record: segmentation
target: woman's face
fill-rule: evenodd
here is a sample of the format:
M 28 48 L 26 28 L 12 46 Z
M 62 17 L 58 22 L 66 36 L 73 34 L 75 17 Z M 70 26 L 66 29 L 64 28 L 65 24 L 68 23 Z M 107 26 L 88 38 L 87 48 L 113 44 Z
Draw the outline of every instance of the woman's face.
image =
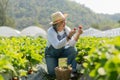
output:
M 64 30 L 66 22 L 64 21 L 66 20 L 62 21 L 59 23 L 58 22 L 57 31 L 61 31 Z

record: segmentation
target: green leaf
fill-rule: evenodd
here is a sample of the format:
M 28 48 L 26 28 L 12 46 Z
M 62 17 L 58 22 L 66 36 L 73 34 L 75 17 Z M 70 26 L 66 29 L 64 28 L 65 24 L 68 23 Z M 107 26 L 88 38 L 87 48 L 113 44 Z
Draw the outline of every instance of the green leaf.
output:
M 21 77 L 23 76 L 27 76 L 27 71 L 25 70 L 19 70 L 19 73 Z
M 2 76 L 0 74 L 0 80 L 4 80 Z

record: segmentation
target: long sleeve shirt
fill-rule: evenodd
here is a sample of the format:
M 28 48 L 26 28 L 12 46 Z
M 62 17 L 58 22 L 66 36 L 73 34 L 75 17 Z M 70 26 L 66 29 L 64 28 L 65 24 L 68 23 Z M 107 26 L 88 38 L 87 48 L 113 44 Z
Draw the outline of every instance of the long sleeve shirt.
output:
M 68 41 L 67 40 L 67 36 L 63 38 L 64 39 L 58 40 L 57 35 L 59 34 L 61 37 L 64 33 L 64 31 L 66 31 L 66 34 L 68 35 L 71 30 L 69 27 L 65 26 L 65 30 L 62 31 L 60 32 L 56 32 L 53 27 L 50 27 L 47 32 L 47 40 L 48 38 L 47 46 L 48 48 L 51 44 L 55 49 L 63 48 L 61 47 L 67 47 L 65 48 L 72 46 L 74 46 L 76 42 L 73 37 Z

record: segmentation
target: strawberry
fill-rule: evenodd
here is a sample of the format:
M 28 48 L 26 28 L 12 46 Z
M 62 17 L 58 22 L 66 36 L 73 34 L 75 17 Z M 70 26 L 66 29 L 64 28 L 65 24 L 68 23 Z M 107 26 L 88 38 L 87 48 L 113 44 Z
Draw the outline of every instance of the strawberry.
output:
M 81 25 L 77 28 L 82 29 L 82 25 Z
M 76 30 L 76 28 L 73 29 Z
M 29 71 L 28 69 L 28 74 L 32 74 L 33 72 L 33 70 L 31 68 Z

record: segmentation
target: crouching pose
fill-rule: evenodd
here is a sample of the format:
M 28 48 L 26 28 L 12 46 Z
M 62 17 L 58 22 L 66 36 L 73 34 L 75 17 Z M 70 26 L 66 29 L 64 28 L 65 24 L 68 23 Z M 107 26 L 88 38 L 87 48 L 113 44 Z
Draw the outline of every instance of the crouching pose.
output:
M 54 76 L 55 74 L 55 67 L 59 66 L 58 65 L 58 59 L 61 58 L 67 58 L 67 65 L 71 65 L 72 69 L 72 77 L 77 77 L 73 74 L 76 73 L 76 66 L 77 64 L 75 60 L 77 53 L 77 49 L 75 47 L 76 42 L 77 42 L 80 35 L 83 32 L 81 27 L 77 28 L 76 28 L 73 30 L 72 30 L 67 26 L 66 25 L 66 20 L 67 14 L 63 14 L 63 13 L 59 11 L 57 12 L 56 12 L 51 15 L 52 21 L 50 24 L 51 24 L 51 27 L 48 29 L 47 34 L 47 45 L 45 51 L 45 57 L 48 71 L 49 75 Z

